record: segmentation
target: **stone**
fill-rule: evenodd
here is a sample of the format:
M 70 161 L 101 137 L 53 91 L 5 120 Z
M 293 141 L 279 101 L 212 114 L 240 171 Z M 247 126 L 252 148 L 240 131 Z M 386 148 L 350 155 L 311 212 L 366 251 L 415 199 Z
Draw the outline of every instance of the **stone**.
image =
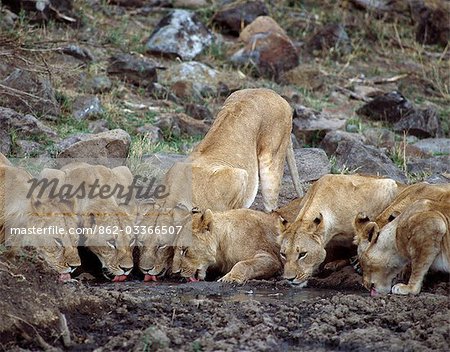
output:
M 11 11 L 7 9 L 2 7 L 0 10 L 0 16 L 2 20 L 0 24 L 0 27 L 6 29 L 8 29 L 14 26 L 16 21 L 19 17 Z
M 288 36 L 274 32 L 266 32 L 262 33 L 258 33 L 252 36 L 244 47 L 233 54 L 230 61 L 237 66 L 245 66 L 250 65 L 254 67 L 258 76 L 262 76 L 278 80 L 283 72 L 287 71 L 297 66 L 299 62 L 299 57 L 296 48 Z
M 240 40 L 245 43 L 249 43 L 253 35 L 260 33 L 271 32 L 275 33 L 279 33 L 280 35 L 287 36 L 287 34 L 284 30 L 275 20 L 268 16 L 259 16 L 253 21 L 243 29 L 239 35 Z
M 126 162 L 126 158 L 128 154 L 131 142 L 131 138 L 129 134 L 123 130 L 119 129 L 108 131 L 96 134 L 87 134 L 70 137 L 58 144 L 59 151 L 58 160 L 59 165 L 64 165 L 77 159 L 86 160 L 92 164 L 101 164 L 109 167 L 122 165 Z
M 18 140 L 17 139 L 16 144 L 19 150 L 16 154 L 19 157 L 32 157 L 36 156 L 40 154 L 42 149 L 43 148 L 41 144 L 37 142 L 29 140 Z
M 322 176 L 331 172 L 331 165 L 326 153 L 323 149 L 317 148 L 301 148 L 299 149 L 294 149 L 294 154 L 301 182 L 308 182 L 313 181 L 318 179 Z M 285 168 L 284 177 L 290 176 L 289 169 L 286 163 Z
M 359 134 L 351 133 L 343 131 L 335 130 L 337 131 L 332 131 L 328 132 L 320 143 L 320 147 L 325 151 L 328 156 L 334 155 L 338 146 L 340 142 L 345 141 L 354 142 L 358 142 L 364 144 L 366 140 L 365 141 L 365 137 Z
M 129 54 L 119 54 L 110 58 L 107 70 L 108 74 L 117 76 L 121 79 L 135 85 L 146 87 L 157 81 L 157 69 L 164 69 L 161 66 L 149 59 Z
M 209 109 L 205 106 L 198 104 L 190 103 L 185 105 L 185 113 L 191 117 L 198 120 L 211 121 L 213 120 L 213 115 Z
M 10 154 L 12 146 L 12 142 L 11 137 L 9 134 L 9 132 L 2 128 L 1 130 L 0 128 L 0 153 L 6 155 Z
M 57 133 L 40 121 L 33 116 L 28 114 L 24 115 L 18 113 L 12 109 L 0 107 L 0 125 L 2 129 L 8 132 L 13 131 L 21 138 L 35 137 L 42 138 L 44 137 L 54 141 L 58 140 L 58 136 Z
M 323 27 L 316 32 L 308 41 L 307 46 L 313 53 L 328 53 L 332 49 L 336 52 L 343 54 L 348 54 L 352 52 L 352 47 L 349 36 L 345 30 L 344 26 L 340 24 L 328 24 Z
M 422 44 L 438 44 L 443 47 L 447 46 L 450 40 L 450 6 L 442 4 L 442 6 L 447 6 L 447 8 L 439 8 L 433 9 L 425 7 L 420 11 L 420 19 L 416 29 L 416 41 Z
M 182 162 L 186 160 L 186 155 L 177 154 L 169 153 L 156 153 L 149 155 L 144 155 L 142 158 L 142 163 L 139 168 L 140 170 L 144 171 L 145 175 L 149 175 L 155 177 L 158 183 L 162 182 L 164 177 L 168 170 L 172 167 L 175 162 Z
M 202 121 L 197 120 L 183 113 L 179 113 L 175 115 L 176 119 L 176 123 L 177 123 L 182 134 L 190 136 L 204 136 L 208 131 L 210 126 L 206 124 Z
M 367 143 L 377 147 L 389 147 L 395 144 L 395 133 L 388 129 L 384 128 L 368 128 L 363 131 L 363 135 L 365 136 Z
M 329 131 L 344 129 L 347 121 L 343 119 L 334 118 L 330 116 L 298 104 L 294 107 L 293 132 L 297 139 L 302 143 L 308 145 L 315 145 L 319 143 Z
M 160 128 L 151 124 L 146 124 L 142 126 L 137 128 L 136 131 L 139 134 L 144 136 L 146 140 L 150 142 L 151 143 L 155 143 L 160 142 L 164 140 L 163 134 Z
M 343 141 L 339 143 L 335 153 L 336 159 L 336 167 L 342 172 L 355 172 L 365 174 L 381 176 L 386 176 L 400 182 L 407 183 L 407 178 L 401 171 L 389 158 L 383 151 L 372 146 L 365 145 L 360 142 L 348 141 Z
M 314 65 L 302 64 L 288 71 L 283 73 L 281 77 L 281 82 L 294 85 L 297 87 L 303 88 L 310 91 L 315 91 L 320 89 L 324 86 L 325 82 L 325 76 L 323 72 Z
M 450 173 L 447 173 L 443 174 L 434 174 L 426 178 L 425 179 L 424 181 L 429 183 L 432 184 L 441 184 L 450 183 Z
M 161 113 L 155 117 L 155 120 L 154 125 L 159 128 L 167 135 L 180 136 L 181 134 L 180 128 L 175 117 L 175 114 L 171 113 Z
M 163 55 L 171 57 L 178 57 L 185 61 L 193 59 L 212 43 L 212 35 L 205 25 L 199 20 L 195 13 L 185 10 L 175 10 L 162 19 L 158 24 L 146 43 L 146 50 L 150 53 L 159 55 Z
M 428 154 L 445 154 L 450 155 L 450 138 L 426 138 L 428 139 L 423 139 L 413 144 L 413 146 Z
M 205 7 L 209 6 L 209 4 L 207 0 L 173 0 L 173 7 L 175 8 L 179 8 L 198 9 L 202 9 L 200 8 Z
M 55 92 L 49 80 L 33 72 L 15 68 L 11 73 L 0 82 L 4 87 L 0 87 L 0 100 L 3 106 L 12 107 L 18 112 L 43 115 L 44 119 L 48 115 L 55 117 L 60 114 L 60 108 L 55 96 Z
M 442 156 L 437 156 L 421 159 L 412 160 L 407 162 L 407 171 L 411 174 L 415 174 L 417 175 L 431 173 L 429 174 L 442 173 L 446 173 L 450 172 L 450 155 L 440 155 Z
M 68 55 L 72 56 L 84 62 L 90 62 L 94 61 L 94 57 L 90 51 L 89 49 L 81 47 L 77 45 L 71 44 L 70 44 L 63 48 L 62 49 L 62 53 Z
M 93 119 L 100 116 L 105 112 L 101 103 L 98 97 L 94 96 L 80 96 L 75 99 L 73 106 L 73 117 L 77 120 L 81 121 L 82 120 Z
M 91 133 L 95 133 L 93 134 L 104 132 L 109 130 L 108 126 L 108 122 L 105 120 L 98 120 L 90 122 L 89 121 L 88 127 L 88 129 Z
M 25 11 L 27 15 L 27 19 L 31 22 L 37 22 L 48 21 L 52 19 L 73 24 L 77 24 L 78 20 L 73 10 L 73 0 L 44 0 L 40 1 L 20 0 L 2 0 L 2 5 L 6 5 L 15 13 L 19 15 L 21 11 Z
M 219 27 L 222 33 L 238 36 L 242 29 L 247 25 L 251 23 L 259 16 L 265 16 L 269 14 L 269 12 L 263 1 L 255 0 L 239 0 L 224 4 L 212 17 L 212 23 Z
M 85 87 L 86 91 L 87 91 L 94 94 L 105 93 L 111 91 L 112 87 L 112 83 L 108 76 L 97 76 L 90 79 L 85 82 Z
M 367 103 L 357 110 L 357 114 L 367 117 L 372 120 L 393 123 L 397 122 L 403 117 L 414 111 L 414 107 L 401 93 L 394 91 L 376 97 L 371 102 Z
M 443 135 L 441 124 L 437 110 L 431 107 L 423 109 L 416 109 L 400 119 L 394 126 L 394 132 L 401 133 L 405 132 L 409 135 L 413 135 L 420 138 L 439 137 Z

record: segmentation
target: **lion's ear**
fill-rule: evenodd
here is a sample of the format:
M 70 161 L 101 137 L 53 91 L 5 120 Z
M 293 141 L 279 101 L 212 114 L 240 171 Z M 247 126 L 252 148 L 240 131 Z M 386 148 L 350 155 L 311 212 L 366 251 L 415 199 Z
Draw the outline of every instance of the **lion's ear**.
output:
M 206 230 L 206 231 L 210 231 L 210 227 L 213 217 L 213 212 L 209 209 L 208 209 L 202 214 L 201 219 L 202 228 Z
M 364 239 L 365 239 L 370 242 L 376 243 L 378 237 L 377 235 L 379 231 L 379 229 L 378 225 L 374 222 L 369 222 L 366 226 L 365 230 L 363 233 Z

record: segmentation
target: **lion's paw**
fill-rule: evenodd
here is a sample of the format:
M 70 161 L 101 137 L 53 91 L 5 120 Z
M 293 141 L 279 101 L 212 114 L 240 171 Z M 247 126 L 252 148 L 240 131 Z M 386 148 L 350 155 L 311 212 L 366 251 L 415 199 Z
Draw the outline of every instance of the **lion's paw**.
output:
M 218 280 L 218 282 L 230 283 L 234 283 L 243 284 L 246 282 L 246 279 L 240 275 L 233 274 L 230 272 Z
M 413 294 L 417 294 L 418 292 L 411 287 L 405 284 L 400 283 L 395 285 L 392 288 L 392 293 L 395 294 L 404 295 Z

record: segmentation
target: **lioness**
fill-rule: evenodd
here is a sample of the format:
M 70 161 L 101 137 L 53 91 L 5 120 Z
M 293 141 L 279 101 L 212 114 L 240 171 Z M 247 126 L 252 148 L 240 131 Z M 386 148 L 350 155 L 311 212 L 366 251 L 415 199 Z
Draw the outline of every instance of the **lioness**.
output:
M 269 212 L 276 208 L 286 155 L 296 191 L 301 198 L 303 194 L 291 144 L 292 114 L 291 106 L 280 96 L 270 89 L 245 89 L 233 93 L 227 99 L 207 134 L 184 163 L 176 163 L 168 172 L 165 179 L 168 192 L 164 207 L 168 208 L 173 207 L 180 203 L 189 209 L 196 207 L 203 210 L 208 208 L 218 211 L 250 207 L 256 196 L 260 180 L 265 210 Z
M 406 264 L 411 263 L 411 274 L 407 285 L 400 283 L 392 286 L 392 294 L 418 294 L 421 289 L 423 278 L 430 268 L 450 273 L 450 196 L 445 200 L 435 201 L 426 199 L 418 200 L 408 207 L 395 219 L 380 231 L 376 223 L 373 222 L 367 225 L 372 227 L 370 242 L 366 250 L 361 255 L 360 262 L 363 272 L 363 282 L 366 288 L 370 290 L 372 296 L 391 292 L 392 280 Z
M 450 192 L 450 184 L 445 184 L 433 185 L 425 183 L 418 183 L 409 186 L 402 190 L 395 198 L 390 205 L 383 210 L 378 216 L 376 216 L 374 221 L 379 229 L 383 228 L 387 224 L 394 219 L 406 208 L 416 201 L 424 198 L 432 200 L 437 200 L 446 192 Z M 358 247 L 358 257 L 368 247 L 370 240 L 368 240 L 368 232 L 372 230 L 371 221 L 369 217 L 364 212 L 360 212 L 355 218 L 353 224 L 355 234 L 354 238 L 354 242 Z
M 172 271 L 192 281 L 204 280 L 208 268 L 213 268 L 225 275 L 218 281 L 227 282 L 245 283 L 248 279 L 259 278 L 270 278 L 282 269 L 282 264 L 279 254 L 279 248 L 276 239 L 280 232 L 280 217 L 275 214 L 266 214 L 258 211 L 247 209 L 239 209 L 222 212 L 213 212 L 208 209 L 201 213 L 194 214 L 192 218 L 192 236 L 191 241 L 184 236 L 177 239 L 177 246 L 175 251 Z
M 298 285 L 305 286 L 308 279 L 325 259 L 326 255 L 325 247 L 333 237 L 339 234 L 345 236 L 351 242 L 353 235 L 352 223 L 356 214 L 363 208 L 367 214 L 378 214 L 389 204 L 396 195 L 399 187 L 393 179 L 356 175 L 325 175 L 312 185 L 303 199 L 303 205 L 297 218 L 294 223 L 287 226 L 279 240 L 281 244 L 281 255 L 285 263 L 283 277 Z

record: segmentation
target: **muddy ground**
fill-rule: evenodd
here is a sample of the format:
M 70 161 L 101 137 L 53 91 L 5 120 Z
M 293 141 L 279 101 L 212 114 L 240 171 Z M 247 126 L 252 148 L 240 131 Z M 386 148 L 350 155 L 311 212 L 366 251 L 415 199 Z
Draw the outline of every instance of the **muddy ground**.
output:
M 422 293 L 414 297 L 389 296 L 372 298 L 359 284 L 360 279 L 350 266 L 328 276 L 311 280 L 309 289 L 297 289 L 282 281 L 252 281 L 242 286 L 214 282 L 182 283 L 175 281 L 145 283 L 137 279 L 123 283 L 81 280 L 65 284 L 58 283 L 56 274 L 48 271 L 38 258 L 26 254 L 12 260 L 2 257 L 0 268 L 0 291 L 2 295 L 0 303 L 0 350 L 9 351 L 37 350 L 100 351 L 280 351 L 300 350 L 305 351 L 444 351 L 449 350 L 450 332 L 450 286 L 447 275 L 429 278 Z M 67 330 L 61 326 L 61 312 L 67 320 Z

